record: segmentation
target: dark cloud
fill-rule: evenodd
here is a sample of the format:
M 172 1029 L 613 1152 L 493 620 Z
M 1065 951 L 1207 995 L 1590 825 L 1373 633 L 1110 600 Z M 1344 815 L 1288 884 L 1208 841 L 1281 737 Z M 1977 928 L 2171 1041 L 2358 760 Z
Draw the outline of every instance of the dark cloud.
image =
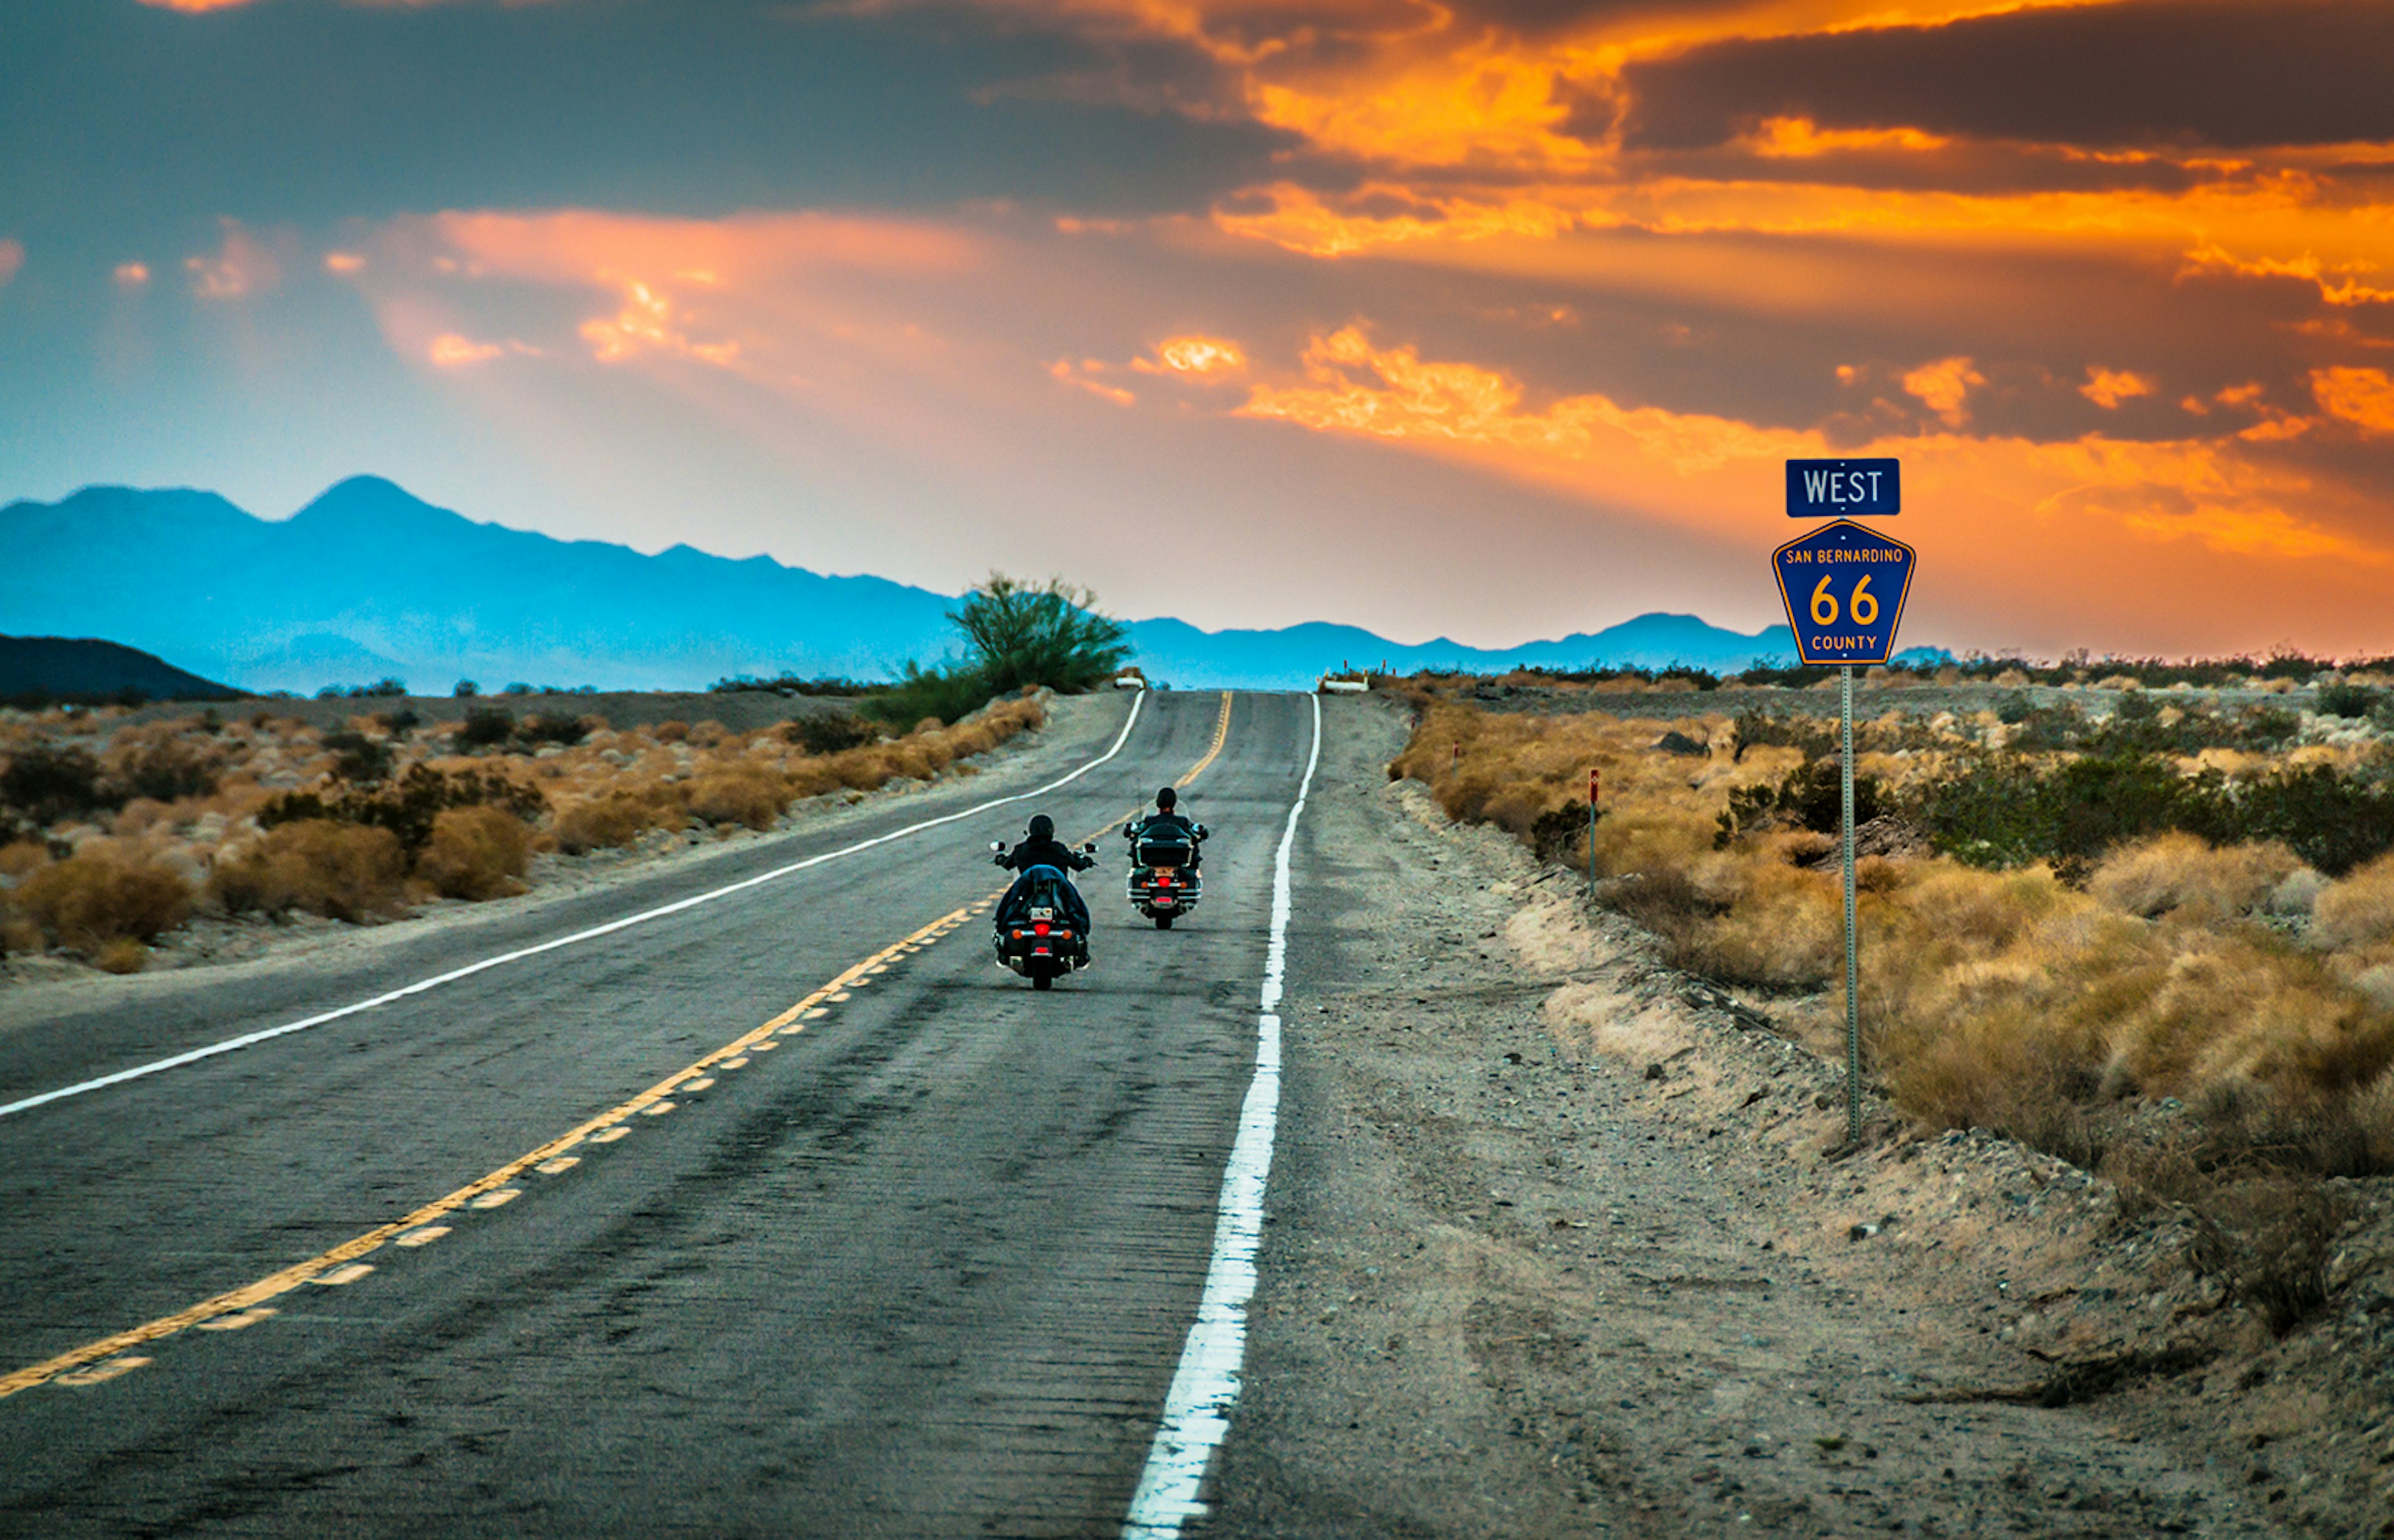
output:
M 2099 146 L 2191 143 L 2229 148 L 2394 138 L 2394 8 L 2374 0 L 2271 0 L 2257 5 L 2209 0 L 2144 0 L 2107 6 L 2025 11 L 1927 28 L 1903 28 L 1715 44 L 1627 72 L 1627 142 L 1636 147 L 1692 149 L 1719 143 L 1764 118 L 1799 115 L 1834 128 L 1913 126 L 1939 133 Z

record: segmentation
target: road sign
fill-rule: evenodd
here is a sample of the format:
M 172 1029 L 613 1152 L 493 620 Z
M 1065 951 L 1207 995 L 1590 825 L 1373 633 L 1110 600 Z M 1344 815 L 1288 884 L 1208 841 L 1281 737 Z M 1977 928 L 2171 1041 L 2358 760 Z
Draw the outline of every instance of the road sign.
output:
M 1889 661 L 1916 556 L 1912 547 L 1861 525 L 1842 520 L 1811 531 L 1776 550 L 1772 560 L 1802 664 L 1817 665 L 1883 664 Z
M 1890 458 L 1790 459 L 1786 461 L 1786 511 L 1790 518 L 1832 517 L 1881 517 L 1898 514 L 1901 505 L 1900 459 Z

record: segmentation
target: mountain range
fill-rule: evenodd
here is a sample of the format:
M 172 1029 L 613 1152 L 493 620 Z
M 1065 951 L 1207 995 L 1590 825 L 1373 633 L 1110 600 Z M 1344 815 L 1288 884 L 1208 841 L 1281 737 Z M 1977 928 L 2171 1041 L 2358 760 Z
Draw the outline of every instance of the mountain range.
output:
M 49 505 L 22 499 L 0 508 L 0 629 L 107 638 L 161 655 L 178 667 L 256 691 L 299 691 L 399 677 L 420 693 L 444 693 L 459 679 L 620 689 L 691 689 L 733 675 L 889 678 L 904 659 L 935 660 L 955 649 L 948 596 L 872 576 L 825 576 L 758 556 L 736 560 L 677 545 L 652 557 L 612 543 L 564 540 L 482 522 L 426 504 L 386 480 L 362 476 L 339 482 L 286 520 L 262 520 L 207 492 L 92 486 Z M 1128 623 L 1138 663 L 1151 678 L 1185 688 L 1301 688 L 1343 663 L 1396 669 L 1694 665 L 1717 671 L 1793 659 L 1786 626 L 1744 636 L 1686 615 L 1651 613 L 1601 631 L 1503 649 L 1396 642 L 1361 628 L 1317 622 L 1275 629 L 1206 631 L 1171 617 Z

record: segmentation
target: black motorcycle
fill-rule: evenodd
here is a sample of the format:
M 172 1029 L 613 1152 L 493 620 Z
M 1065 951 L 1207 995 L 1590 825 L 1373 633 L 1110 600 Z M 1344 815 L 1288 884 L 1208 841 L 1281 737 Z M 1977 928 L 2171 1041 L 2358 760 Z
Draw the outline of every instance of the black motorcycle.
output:
M 1030 981 L 1035 990 L 1049 990 L 1058 977 L 1090 965 L 1086 910 L 1068 875 L 1053 865 L 1034 865 L 1024 870 L 995 910 L 993 943 L 998 963 Z M 1005 865 L 1009 847 L 1001 841 L 991 845 L 994 863 Z M 1084 845 L 1084 853 L 1095 856 L 1095 844 Z
M 1136 908 L 1160 929 L 1170 929 L 1176 918 L 1194 909 L 1202 896 L 1202 880 L 1197 862 L 1197 845 L 1207 836 L 1204 824 L 1143 830 L 1135 824 L 1125 826 L 1124 834 L 1132 840 L 1132 865 L 1126 884 L 1126 896 Z

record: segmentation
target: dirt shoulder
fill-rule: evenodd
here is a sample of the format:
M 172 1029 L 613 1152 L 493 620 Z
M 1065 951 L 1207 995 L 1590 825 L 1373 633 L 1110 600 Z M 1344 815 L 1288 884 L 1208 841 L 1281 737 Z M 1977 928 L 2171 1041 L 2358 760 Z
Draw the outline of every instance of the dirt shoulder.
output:
M 2185 1226 L 2166 1210 L 2124 1221 L 2110 1184 L 1992 1136 L 1906 1134 L 1881 1111 L 1862 1149 L 1845 1152 L 1839 1074 L 1726 999 L 1655 964 L 1646 941 L 1615 918 L 1584 914 L 1584 886 L 1488 830 L 1452 826 L 1416 785 L 1386 781 L 1401 719 L 1372 703 L 1336 704 L 1309 822 L 1286 1026 L 1284 1097 L 1246 1383 L 1202 1533 L 1218 1535 L 1886 1534 L 2394 1534 L 2393 1280 L 2351 1278 L 2334 1312 L 2279 1342 L 2241 1323 L 2183 1265 Z M 2355 1191 L 2384 1240 L 2384 1192 Z

